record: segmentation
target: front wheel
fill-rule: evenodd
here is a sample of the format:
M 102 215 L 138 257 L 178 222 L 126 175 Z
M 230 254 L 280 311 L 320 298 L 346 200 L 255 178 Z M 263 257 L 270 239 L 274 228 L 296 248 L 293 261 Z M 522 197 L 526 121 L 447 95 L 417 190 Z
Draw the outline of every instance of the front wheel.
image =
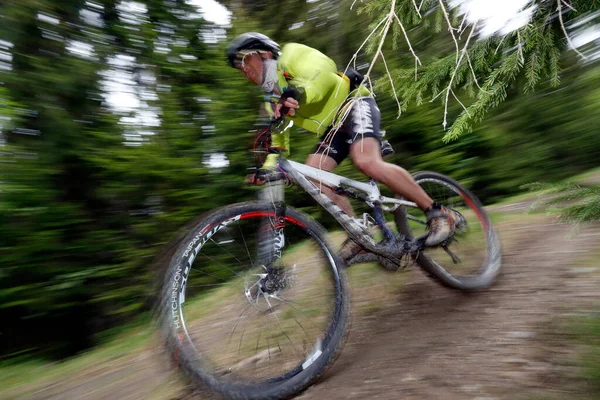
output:
M 498 276 L 501 266 L 501 252 L 499 239 L 490 219 L 479 200 L 469 191 L 452 179 L 443 175 L 432 172 L 419 172 L 412 175 L 415 180 L 434 201 L 458 212 L 464 216 L 467 222 L 465 226 L 455 232 L 455 239 L 446 250 L 440 247 L 432 248 L 427 248 L 417 256 L 416 261 L 428 275 L 447 287 L 468 291 L 480 289 L 490 286 Z M 395 221 L 399 232 L 412 239 L 426 232 L 425 227 L 426 222 L 423 212 L 417 209 L 408 210 L 404 207 L 399 207 L 395 213 Z
M 307 215 L 287 206 L 284 214 L 264 202 L 247 202 L 220 208 L 197 223 L 175 253 L 170 263 L 162 291 L 160 320 L 168 350 L 179 366 L 194 382 L 231 399 L 277 399 L 289 397 L 310 385 L 322 374 L 340 352 L 346 335 L 349 322 L 349 300 L 343 264 L 328 244 L 325 230 Z

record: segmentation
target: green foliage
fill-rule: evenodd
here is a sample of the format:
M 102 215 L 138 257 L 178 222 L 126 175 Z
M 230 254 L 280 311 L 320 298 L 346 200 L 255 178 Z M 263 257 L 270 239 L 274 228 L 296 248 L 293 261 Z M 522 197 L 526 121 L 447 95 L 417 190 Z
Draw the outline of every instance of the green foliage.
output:
M 5 143 L 0 160 L 0 249 L 1 280 L 0 289 L 0 313 L 4 340 L 0 348 L 0 355 L 26 351 L 61 357 L 89 346 L 95 332 L 122 322 L 149 306 L 154 272 L 150 267 L 154 255 L 176 230 L 201 212 L 241 198 L 239 166 L 245 164 L 245 143 L 230 135 L 214 140 L 218 133 L 246 131 L 249 124 L 249 111 L 232 117 L 227 95 L 242 94 L 232 72 L 222 73 L 221 50 L 198 39 L 205 22 L 187 17 L 193 10 L 184 2 L 145 1 L 146 12 L 123 11 L 121 2 L 107 1 L 92 3 L 81 1 L 60 2 L 47 0 L 32 4 L 12 2 L 2 4 L 0 38 L 11 42 L 12 69 L 1 72 L 2 115 Z M 146 97 L 144 107 L 159 114 L 160 125 L 138 119 L 133 111 L 109 109 L 102 95 L 102 78 L 113 73 L 137 78 L 136 92 Z M 214 174 L 206 163 L 212 154 L 226 150 L 243 156 L 230 157 L 230 167 L 239 180 Z M 90 45 L 91 52 L 74 52 L 69 45 L 76 42 Z M 250 110 L 255 97 L 248 95 L 249 100 L 242 103 Z M 215 129 L 215 118 L 229 122 Z M 223 193 L 207 191 L 206 187 L 219 188 Z M 139 133 L 152 130 L 153 136 Z M 37 334 L 43 325 L 44 335 Z M 88 16 L 96 15 L 96 23 Z
M 600 219 L 600 186 L 587 187 L 573 183 L 546 183 L 536 182 L 524 186 L 523 188 L 533 191 L 541 191 L 542 198 L 532 207 L 545 207 L 549 213 L 556 214 L 565 222 L 577 224 L 595 221 Z
M 444 104 L 454 100 L 454 96 L 464 92 L 472 99 L 450 125 L 443 139 L 450 141 L 472 131 L 474 126 L 480 122 L 488 112 L 506 100 L 510 89 L 519 88 L 525 93 L 531 93 L 543 80 L 548 79 L 553 86 L 560 84 L 560 71 L 561 55 L 567 45 L 559 21 L 555 16 L 555 2 L 538 2 L 532 21 L 528 24 L 500 38 L 494 36 L 476 41 L 476 31 L 472 31 L 470 26 L 466 26 L 460 34 L 456 33 L 458 47 L 454 46 L 441 8 L 438 1 L 424 2 L 421 11 L 422 19 L 417 16 L 413 0 L 398 0 L 394 11 L 405 28 L 412 31 L 409 39 L 423 63 L 416 73 L 416 79 L 407 79 L 415 74 L 411 54 L 404 62 L 405 67 L 395 67 L 391 72 L 397 96 L 403 100 L 403 109 L 413 102 L 418 106 L 426 99 L 436 99 Z M 371 1 L 361 9 L 372 16 L 374 20 L 379 20 L 390 11 L 391 0 Z M 419 45 L 421 36 L 431 36 L 440 31 L 444 37 L 436 37 L 436 41 L 447 44 L 445 48 L 436 47 L 434 52 Z M 395 33 L 388 47 L 394 49 L 407 47 L 405 36 Z M 455 31 L 462 19 L 457 10 L 446 7 Z M 391 87 L 385 77 L 379 80 L 380 88 L 390 91 Z M 586 2 L 585 11 L 600 9 L 600 4 Z M 577 15 L 573 12 L 567 12 L 563 19 L 566 25 Z M 381 36 L 375 35 L 372 42 L 379 41 Z M 435 20 L 433 32 L 430 27 Z M 395 29 L 399 29 L 399 24 L 395 24 Z M 373 44 L 370 49 L 376 49 Z
M 9 69 L 0 68 L 0 282 L 1 356 L 39 353 L 59 358 L 92 345 L 97 333 L 116 326 L 149 307 L 156 270 L 151 262 L 177 230 L 199 215 L 221 205 L 254 198 L 256 189 L 242 185 L 247 166 L 253 165 L 248 148 L 261 93 L 234 70 L 227 67 L 223 55 L 224 41 L 213 43 L 202 40 L 203 34 L 223 34 L 205 21 L 183 0 L 140 2 L 145 11 L 123 10 L 122 2 L 114 0 L 41 0 L 34 2 L 1 2 L 0 47 Z M 379 81 L 377 101 L 382 113 L 382 125 L 397 153 L 389 160 L 412 171 L 428 169 L 446 173 L 460 180 L 487 202 L 515 192 L 526 182 L 559 179 L 597 165 L 600 141 L 594 127 L 599 125 L 600 89 L 598 68 L 576 69 L 561 57 L 565 40 L 555 24 L 541 25 L 542 14 L 520 32 L 524 59 L 514 49 L 518 36 L 472 41 L 468 53 L 477 80 L 464 60 L 453 78 L 453 91 L 467 107 L 468 113 L 449 95 L 448 118 L 454 122 L 445 139 L 472 132 L 459 140 L 443 143 L 441 124 L 445 103 L 445 91 L 456 65 L 455 47 L 437 0 L 425 0 L 420 20 L 411 1 L 397 1 L 398 12 L 423 63 L 415 79 L 414 60 L 404 41 L 404 33 L 395 25 L 384 51 L 404 113 L 399 120 L 387 77 Z M 296 40 L 324 51 L 343 69 L 372 29 L 388 10 L 389 0 L 356 1 L 357 15 L 350 0 L 281 2 L 223 1 L 233 12 L 232 26 L 225 33 L 230 38 L 244 31 L 263 31 L 282 43 Z M 140 107 L 115 108 L 106 101 L 107 82 L 120 83 L 141 101 Z M 307 195 L 291 189 L 288 200 L 330 227 L 333 221 Z M 292 132 L 292 159 L 303 161 L 318 141 L 312 133 Z M 337 170 L 353 178 L 363 178 L 347 160 Z M 362 50 L 356 65 L 364 70 L 370 59 Z M 383 65 L 375 65 L 374 76 L 385 76 Z M 225 158 L 228 163 L 216 167 L 213 158 Z M 454 25 L 461 23 L 457 15 L 451 16 Z

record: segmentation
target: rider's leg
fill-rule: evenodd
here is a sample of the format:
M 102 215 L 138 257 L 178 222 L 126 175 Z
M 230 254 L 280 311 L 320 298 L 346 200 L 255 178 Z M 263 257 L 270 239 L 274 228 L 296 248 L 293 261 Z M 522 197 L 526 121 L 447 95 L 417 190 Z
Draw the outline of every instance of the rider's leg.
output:
M 384 184 L 396 193 L 416 203 L 426 213 L 429 232 L 425 238 L 425 246 L 436 246 L 447 240 L 453 233 L 456 226 L 464 223 L 464 219 L 461 215 L 434 202 L 427 194 L 414 180 L 408 172 L 402 168 L 384 161 L 381 156 L 379 141 L 371 136 L 354 141 L 350 148 L 350 153 L 357 168 L 370 177 Z
M 417 204 L 424 211 L 433 204 L 433 201 L 421 187 L 417 184 L 409 173 L 404 169 L 396 165 L 385 162 L 382 157 L 379 141 L 372 137 L 365 137 L 364 139 L 358 140 L 353 143 L 350 148 L 351 155 L 354 165 L 366 175 L 384 184 L 396 193 Z
M 347 214 L 354 217 L 354 212 L 348 198 L 343 196 L 337 195 L 333 190 L 326 186 L 320 185 L 318 181 L 314 182 L 326 196 L 327 196 L 339 207 Z M 325 171 L 331 171 L 337 167 L 338 163 L 331 157 L 327 156 L 324 154 L 310 154 L 305 163 L 306 165 L 321 169 Z

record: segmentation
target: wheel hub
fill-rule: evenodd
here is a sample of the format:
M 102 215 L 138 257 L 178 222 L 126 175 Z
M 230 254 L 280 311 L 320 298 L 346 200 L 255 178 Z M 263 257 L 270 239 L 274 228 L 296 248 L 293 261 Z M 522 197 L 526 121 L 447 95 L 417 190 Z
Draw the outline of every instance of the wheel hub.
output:
M 278 294 L 282 291 L 290 287 L 293 279 L 293 274 L 289 272 L 294 271 L 296 266 L 294 265 L 290 267 L 285 267 L 275 268 L 263 266 L 264 273 L 257 274 L 253 274 L 246 279 L 245 288 L 244 292 L 249 303 L 260 309 L 269 310 L 273 307 L 270 299 L 274 298 L 278 300 Z M 259 306 L 262 297 L 266 306 Z

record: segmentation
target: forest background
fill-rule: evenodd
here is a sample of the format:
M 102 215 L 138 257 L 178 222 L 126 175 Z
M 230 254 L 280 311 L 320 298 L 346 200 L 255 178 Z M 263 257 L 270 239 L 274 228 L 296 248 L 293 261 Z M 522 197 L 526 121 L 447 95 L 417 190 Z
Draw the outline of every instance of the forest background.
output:
M 281 43 L 300 42 L 324 51 L 342 71 L 356 52 L 356 69 L 367 71 L 378 43 L 377 37 L 357 53 L 392 1 L 298 0 L 285 2 L 230 0 L 221 3 L 234 13 L 226 27 L 207 21 L 193 3 L 180 0 L 115 1 L 111 0 L 39 0 L 28 2 L 8 0 L 0 4 L 0 278 L 0 358 L 40 357 L 63 358 L 94 345 L 102 336 L 150 308 L 156 271 L 152 261 L 179 229 L 196 216 L 222 205 L 256 198 L 256 189 L 242 184 L 248 167 L 253 166 L 250 133 L 263 95 L 226 64 L 224 49 L 228 39 L 248 30 L 266 33 Z M 600 70 L 596 62 L 596 1 L 575 1 L 556 14 L 557 1 L 540 1 L 538 10 L 549 9 L 551 18 L 527 40 L 520 37 L 532 23 L 506 34 L 473 38 L 473 52 L 487 45 L 481 60 L 474 58 L 473 77 L 478 76 L 483 88 L 471 76 L 466 64 L 454 83 L 456 99 L 432 95 L 424 99 L 414 85 L 415 53 L 423 63 L 419 78 L 436 77 L 438 93 L 453 75 L 455 45 L 446 25 L 445 11 L 433 1 L 425 2 L 422 15 L 407 11 L 416 2 L 399 0 L 396 9 L 407 29 L 410 47 L 396 27 L 383 47 L 386 63 L 376 63 L 372 72 L 386 136 L 397 152 L 390 160 L 411 171 L 433 170 L 450 175 L 465 184 L 488 205 L 523 190 L 521 185 L 537 181 L 555 182 L 598 166 L 600 113 Z M 331 228 L 333 222 L 305 195 L 292 190 L 287 199 Z M 294 131 L 291 159 L 303 160 L 317 141 L 313 133 Z M 491 87 L 503 96 L 485 105 L 485 113 L 464 125 L 464 113 Z M 497 80 L 508 83 L 500 89 L 490 86 L 489 76 L 512 59 L 516 68 Z M 389 70 L 403 110 L 401 117 L 385 71 Z M 348 160 L 339 168 L 340 173 L 360 178 Z M 577 44 L 581 55 L 569 50 L 566 31 Z M 461 24 L 460 12 L 451 15 L 454 26 Z M 551 37 L 546 49 L 539 41 Z M 446 134 L 458 131 L 455 139 Z

